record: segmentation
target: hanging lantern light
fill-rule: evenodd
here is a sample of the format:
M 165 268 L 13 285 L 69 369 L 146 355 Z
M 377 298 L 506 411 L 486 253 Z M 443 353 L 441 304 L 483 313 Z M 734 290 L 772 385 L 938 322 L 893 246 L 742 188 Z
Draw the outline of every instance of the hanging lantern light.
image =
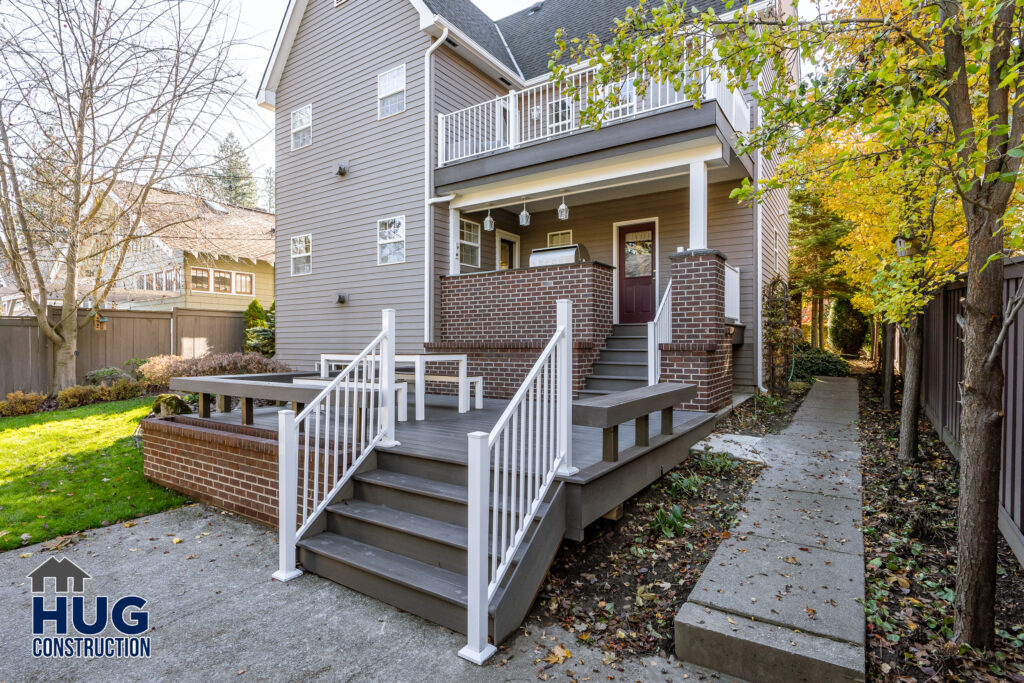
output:
M 569 207 L 565 203 L 563 194 L 561 203 L 557 210 L 557 215 L 559 220 L 568 220 L 569 216 Z
M 524 200 L 523 209 L 519 216 L 519 226 L 530 226 L 531 217 L 528 211 L 527 212 L 525 197 Z
M 483 222 L 483 226 L 485 231 L 489 232 L 493 232 L 495 229 L 495 220 L 491 215 L 491 211 L 492 210 L 488 209 L 488 213 Z

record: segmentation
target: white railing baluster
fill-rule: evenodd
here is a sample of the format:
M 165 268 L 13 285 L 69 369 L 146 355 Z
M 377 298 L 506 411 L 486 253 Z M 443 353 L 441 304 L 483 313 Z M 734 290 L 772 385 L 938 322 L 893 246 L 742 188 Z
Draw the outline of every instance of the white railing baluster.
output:
M 572 327 L 571 301 L 561 300 L 556 303 L 556 331 L 490 433 L 476 432 L 469 435 L 468 514 L 468 563 L 467 644 L 458 654 L 479 665 L 496 651 L 487 641 L 488 606 L 517 553 L 558 475 L 575 472 L 571 467 Z
M 302 573 L 296 567 L 295 544 L 378 444 L 395 445 L 394 372 L 395 316 L 393 309 L 383 311 L 382 332 L 353 360 L 297 415 L 291 410 L 280 411 L 278 430 L 279 469 L 278 478 L 279 568 L 273 575 L 276 580 L 287 581 Z M 302 477 L 302 503 L 298 503 L 300 462 Z M 300 447 L 299 431 L 303 434 Z M 321 364 L 329 361 L 322 357 Z

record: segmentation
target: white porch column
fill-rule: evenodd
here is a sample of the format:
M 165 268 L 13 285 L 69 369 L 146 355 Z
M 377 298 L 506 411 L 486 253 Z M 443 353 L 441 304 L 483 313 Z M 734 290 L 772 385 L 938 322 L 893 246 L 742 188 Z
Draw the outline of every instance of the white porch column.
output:
M 689 234 L 690 238 L 689 249 L 707 249 L 707 213 L 708 207 L 707 194 L 708 188 L 706 163 L 701 160 L 689 163 Z
M 459 246 L 460 246 L 460 220 L 461 212 L 457 209 L 449 208 L 449 257 L 450 261 L 449 270 L 449 275 L 456 275 L 460 274 Z

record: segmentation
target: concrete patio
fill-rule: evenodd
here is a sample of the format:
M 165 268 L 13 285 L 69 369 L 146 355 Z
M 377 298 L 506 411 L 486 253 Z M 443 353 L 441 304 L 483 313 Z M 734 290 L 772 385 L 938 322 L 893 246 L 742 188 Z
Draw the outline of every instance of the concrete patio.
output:
M 53 553 L 34 545 L 0 554 L 0 681 L 101 680 L 138 681 L 185 680 L 521 681 L 585 679 L 630 681 L 711 680 L 708 671 L 660 658 L 631 659 L 608 666 L 602 662 L 603 651 L 579 644 L 571 634 L 528 622 L 485 667 L 476 667 L 455 655 L 465 637 L 309 573 L 285 585 L 270 579 L 277 560 L 276 534 L 271 530 L 200 504 L 138 519 L 129 529 L 120 524 L 88 532 L 75 544 Z M 32 623 L 29 572 L 51 556 L 71 558 L 93 577 L 86 581 L 86 595 L 138 595 L 148 600 L 153 654 L 150 659 L 35 659 L 31 654 Z M 560 643 L 573 655 L 558 665 L 539 661 Z

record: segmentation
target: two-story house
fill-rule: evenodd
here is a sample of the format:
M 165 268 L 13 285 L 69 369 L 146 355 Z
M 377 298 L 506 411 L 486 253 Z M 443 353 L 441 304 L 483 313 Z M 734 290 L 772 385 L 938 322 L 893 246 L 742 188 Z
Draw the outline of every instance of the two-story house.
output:
M 691 407 L 712 411 L 729 402 L 734 387 L 755 387 L 763 378 L 760 315 L 762 286 L 787 269 L 787 195 L 781 189 L 759 204 L 740 204 L 728 195 L 743 180 L 770 176 L 772 160 L 736 151 L 733 139 L 758 121 L 753 98 L 709 80 L 699 107 L 669 86 L 653 83 L 641 97 L 627 84 L 600 131 L 581 125 L 578 105 L 549 80 L 548 63 L 559 27 L 571 38 L 605 33 L 632 1 L 546 0 L 494 22 L 469 0 L 383 0 L 374 4 L 339 0 L 291 0 L 259 92 L 260 104 L 277 112 L 277 236 L 278 356 L 292 367 L 311 368 L 321 352 L 358 350 L 376 334 L 380 308 L 397 309 L 399 352 L 454 351 L 469 353 L 471 373 L 483 376 L 487 396 L 510 397 L 554 328 L 554 300 L 564 295 L 594 310 L 586 322 L 576 320 L 577 388 L 585 394 L 617 390 L 671 377 L 697 383 L 702 391 Z M 698 319 L 683 310 L 710 297 L 723 297 L 725 327 L 670 331 Z M 572 78 L 583 87 L 593 79 L 594 69 L 579 68 Z M 703 0 L 694 6 L 726 12 L 725 2 Z

